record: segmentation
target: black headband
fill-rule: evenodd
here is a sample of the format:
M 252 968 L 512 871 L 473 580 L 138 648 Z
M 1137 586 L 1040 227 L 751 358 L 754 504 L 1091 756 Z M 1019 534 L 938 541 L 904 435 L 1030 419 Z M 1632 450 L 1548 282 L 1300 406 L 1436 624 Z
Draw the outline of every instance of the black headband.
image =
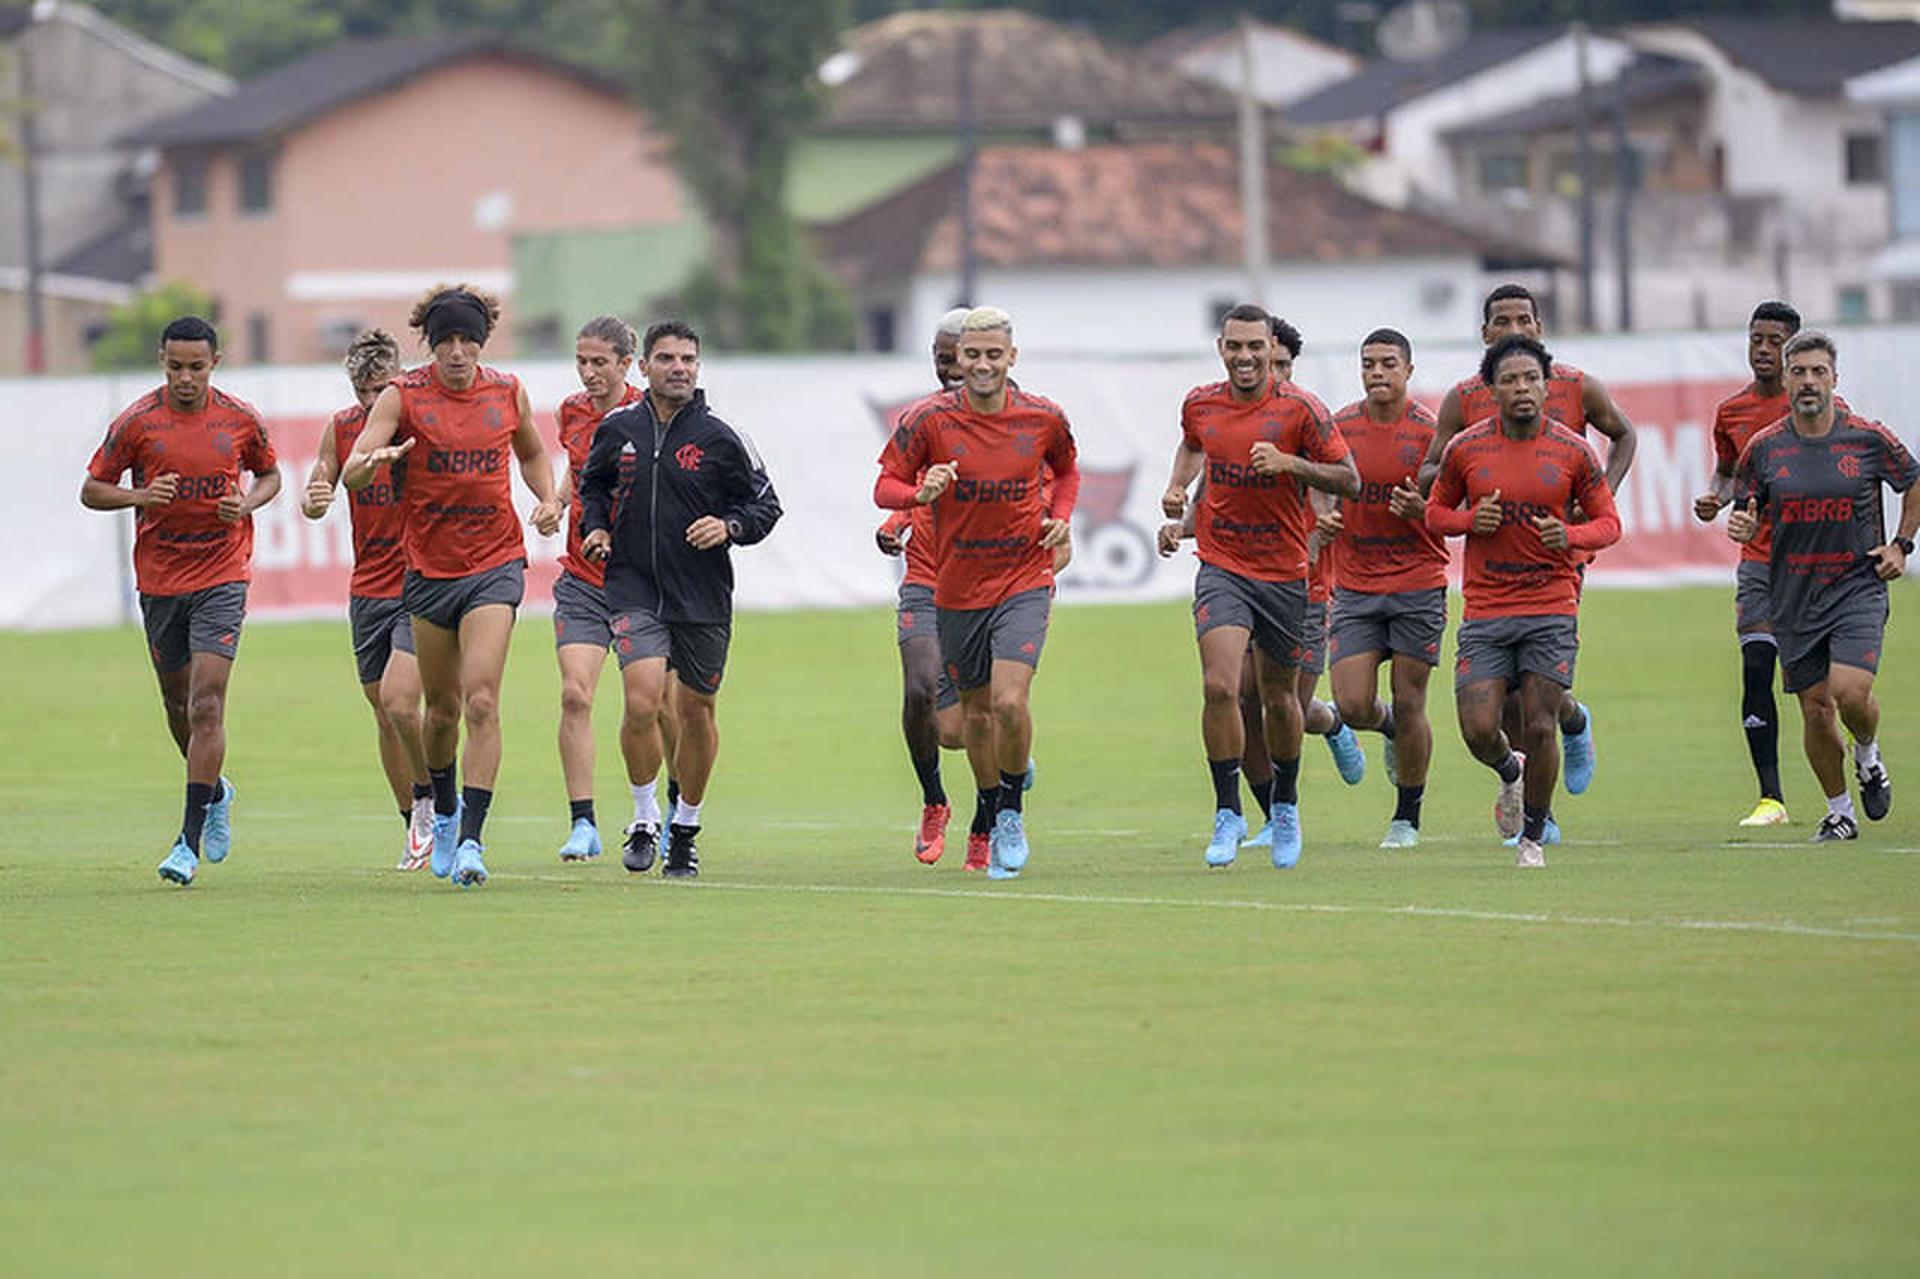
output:
M 490 334 L 491 322 L 487 306 L 478 297 L 463 291 L 452 291 L 438 295 L 429 303 L 425 313 L 423 325 L 429 347 L 438 346 L 445 338 L 458 334 L 484 344 Z

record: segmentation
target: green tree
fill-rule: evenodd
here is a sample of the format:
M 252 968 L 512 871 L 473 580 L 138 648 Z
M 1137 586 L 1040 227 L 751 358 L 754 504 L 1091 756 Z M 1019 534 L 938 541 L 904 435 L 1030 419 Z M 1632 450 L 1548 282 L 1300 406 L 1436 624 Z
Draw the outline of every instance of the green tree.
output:
M 160 334 L 169 322 L 183 315 L 211 316 L 212 298 L 193 284 L 169 282 L 135 297 L 110 311 L 105 332 L 90 352 L 90 361 L 96 372 L 149 367 L 155 363 Z
M 680 172 L 709 220 L 712 236 L 709 265 L 684 293 L 682 303 L 720 346 L 775 351 L 844 346 L 851 338 L 851 309 L 815 257 L 784 201 L 793 146 L 824 105 L 817 67 L 836 49 L 848 12 L 846 0 L 625 0 L 631 40 L 628 77 L 642 103 L 674 136 Z

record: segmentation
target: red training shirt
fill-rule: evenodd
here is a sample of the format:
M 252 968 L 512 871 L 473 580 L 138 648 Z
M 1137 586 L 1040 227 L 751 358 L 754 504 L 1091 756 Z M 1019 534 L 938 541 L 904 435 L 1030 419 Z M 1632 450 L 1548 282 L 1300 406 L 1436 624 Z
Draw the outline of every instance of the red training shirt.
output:
M 455 392 L 440 383 L 431 364 L 402 374 L 390 384 L 399 389 L 401 408 L 395 443 L 414 437 L 418 442 L 398 467 L 406 518 L 404 545 L 408 567 L 429 579 L 463 578 L 525 557 L 525 547 L 511 489 L 512 440 L 519 423 L 519 380 L 514 376 L 482 366 L 467 389 Z
M 389 466 L 381 466 L 367 487 L 347 493 L 353 540 L 354 565 L 349 594 L 363 598 L 392 599 L 401 596 L 406 563 L 403 545 L 405 517 L 400 484 Z M 356 405 L 336 411 L 330 422 L 337 466 L 343 468 L 368 418 L 368 410 Z
M 558 438 L 567 459 L 571 477 L 567 543 L 559 564 L 563 571 L 590 585 L 604 588 L 605 565 L 588 559 L 582 552 L 583 530 L 583 499 L 580 491 L 581 473 L 589 455 L 595 431 L 604 413 L 596 408 L 592 398 L 584 389 L 564 398 L 557 413 Z M 634 402 L 645 392 L 640 388 L 626 382 L 615 408 Z M 622 464 L 630 468 L 630 460 L 623 457 Z
M 175 408 L 165 385 L 135 401 L 113 422 L 88 466 L 90 476 L 115 485 L 131 469 L 134 488 L 144 487 L 163 474 L 178 475 L 176 494 L 168 504 L 136 509 L 134 561 L 138 591 L 151 596 L 180 596 L 230 582 L 249 581 L 253 532 L 251 516 L 230 524 L 217 517 L 219 499 L 239 489 L 242 470 L 260 474 L 275 469 L 278 460 L 258 412 L 245 401 L 210 386 L 202 409 L 188 414 Z
M 1784 389 L 1777 395 L 1761 396 L 1750 382 L 1745 388 L 1720 403 L 1716 409 L 1712 438 L 1718 468 L 1731 476 L 1742 452 L 1751 439 L 1763 429 L 1783 419 L 1791 413 L 1791 402 Z M 1742 561 L 1765 563 L 1770 562 L 1771 526 L 1763 521 L 1756 537 L 1742 547 L 1740 557 Z
M 1394 487 L 1416 476 L 1435 435 L 1435 413 L 1409 399 L 1401 415 L 1391 422 L 1376 422 L 1368 415 L 1365 400 L 1346 406 L 1336 416 L 1336 425 L 1351 451 L 1363 485 L 1359 497 L 1342 500 L 1343 530 L 1338 542 L 1344 549 L 1337 580 L 1340 588 L 1367 594 L 1389 594 L 1445 587 L 1448 556 L 1443 540 L 1421 522 L 1404 520 L 1391 512 L 1389 504 Z
M 1076 446 L 1064 411 L 1047 399 L 1009 385 L 1003 411 L 989 415 L 972 410 L 964 388 L 940 392 L 909 406 L 882 454 L 874 498 L 882 505 L 906 510 L 927 467 L 944 462 L 957 463 L 958 477 L 930 507 L 937 607 L 966 610 L 991 607 L 1014 595 L 1053 584 L 1052 552 L 1038 543 L 1043 518 L 1069 520 L 1079 488 Z
M 1184 445 L 1206 454 L 1205 485 L 1196 522 L 1199 560 L 1248 578 L 1267 581 L 1303 581 L 1308 575 L 1307 541 L 1315 520 L 1305 485 L 1291 476 L 1255 474 L 1250 463 L 1252 445 L 1263 440 L 1316 463 L 1336 463 L 1348 457 L 1349 449 L 1320 400 L 1292 383 L 1273 384 L 1263 398 L 1248 403 L 1236 399 L 1225 381 L 1195 387 L 1182 403 L 1181 424 Z
M 1457 434 L 1446 446 L 1426 509 L 1426 525 L 1436 533 L 1467 537 L 1463 589 L 1465 618 L 1577 614 L 1580 590 L 1577 568 L 1585 552 L 1610 545 L 1622 535 L 1617 509 L 1595 452 L 1583 439 L 1551 420 L 1530 439 L 1508 439 L 1495 419 L 1481 422 Z M 1475 504 L 1498 491 L 1503 520 L 1495 533 L 1485 536 L 1470 534 Z M 1546 546 L 1532 519 L 1552 515 L 1566 524 L 1569 548 L 1559 551 Z M 1581 524 L 1566 523 L 1576 501 L 1588 517 Z

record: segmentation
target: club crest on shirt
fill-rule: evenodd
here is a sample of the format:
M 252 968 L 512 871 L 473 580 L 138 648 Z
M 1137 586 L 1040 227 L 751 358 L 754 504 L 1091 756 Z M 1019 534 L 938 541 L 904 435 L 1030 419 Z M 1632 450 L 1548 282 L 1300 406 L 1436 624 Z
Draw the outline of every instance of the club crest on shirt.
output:
M 1540 462 L 1537 471 L 1537 476 L 1542 484 L 1550 486 L 1556 485 L 1560 482 L 1562 475 L 1562 469 L 1558 463 L 1550 460 Z
M 682 446 L 675 451 L 674 459 L 683 471 L 698 471 L 704 456 L 704 452 L 699 446 L 689 443 Z
M 231 457 L 234 451 L 234 440 L 231 432 L 226 430 L 219 430 L 212 433 L 210 443 L 213 450 L 222 457 Z
M 1836 467 L 1841 475 L 1850 479 L 1858 479 L 1861 473 L 1860 460 L 1854 453 L 1842 453 L 1836 460 Z
M 1426 453 L 1426 448 L 1414 441 L 1410 440 L 1400 444 L 1397 455 L 1400 465 L 1411 467 L 1415 466 L 1424 460 Z
M 505 423 L 504 416 L 498 405 L 488 404 L 483 408 L 482 419 L 488 429 L 495 430 L 503 428 Z

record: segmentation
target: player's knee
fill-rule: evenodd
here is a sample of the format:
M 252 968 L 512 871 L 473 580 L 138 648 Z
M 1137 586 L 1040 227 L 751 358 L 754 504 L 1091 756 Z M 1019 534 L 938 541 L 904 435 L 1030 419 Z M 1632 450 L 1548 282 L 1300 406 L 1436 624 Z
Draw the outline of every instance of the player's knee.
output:
M 491 687 L 480 687 L 469 691 L 465 699 L 465 717 L 469 728 L 490 726 L 498 720 L 498 690 Z
M 1210 710 L 1239 704 L 1241 697 L 1241 687 L 1237 678 L 1230 678 L 1221 672 L 1205 672 L 1203 676 L 1203 699 Z
M 187 721 L 195 732 L 219 728 L 223 721 L 225 698 L 224 690 L 203 690 L 193 693 L 188 699 L 185 712 Z
M 568 716 L 586 716 L 591 714 L 594 702 L 593 689 L 582 682 L 566 680 L 562 683 L 561 696 L 562 714 Z
M 1025 690 L 995 691 L 991 701 L 990 713 L 994 722 L 1003 728 L 1013 728 L 1018 726 L 1027 718 L 1028 702 Z
M 1364 724 L 1373 721 L 1376 697 L 1371 689 L 1336 689 L 1334 699 L 1342 720 Z
M 903 690 L 903 705 L 907 714 L 916 720 L 931 716 L 935 713 L 938 691 L 937 679 L 910 675 L 905 680 Z

